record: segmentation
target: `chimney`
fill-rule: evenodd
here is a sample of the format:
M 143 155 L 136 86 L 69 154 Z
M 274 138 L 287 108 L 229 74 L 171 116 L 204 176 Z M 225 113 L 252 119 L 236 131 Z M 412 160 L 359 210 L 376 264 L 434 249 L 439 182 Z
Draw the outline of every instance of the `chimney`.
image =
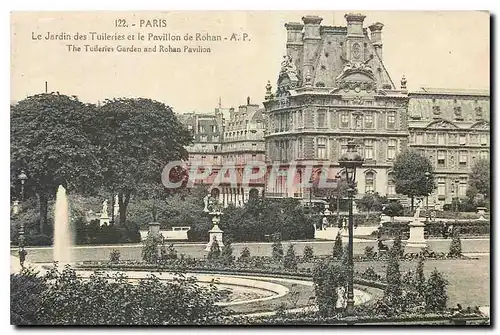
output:
M 287 45 L 302 45 L 302 31 L 303 25 L 300 23 L 294 22 L 290 22 L 285 24 L 285 27 L 287 31 Z
M 321 39 L 320 30 L 320 24 L 323 19 L 318 16 L 303 16 L 302 20 L 304 24 L 304 34 L 303 39 L 304 43 L 303 50 L 303 71 L 302 76 L 303 82 L 306 82 L 306 75 L 309 74 L 309 76 L 314 73 L 313 67 L 316 53 L 320 44 Z
M 359 13 L 349 13 L 344 16 L 347 22 L 347 37 L 354 36 L 363 36 L 363 22 L 366 16 Z
M 382 61 L 382 30 L 384 26 L 382 22 L 377 22 L 373 24 L 369 26 L 369 27 L 371 34 L 371 40 L 372 44 L 374 47 L 377 54 Z

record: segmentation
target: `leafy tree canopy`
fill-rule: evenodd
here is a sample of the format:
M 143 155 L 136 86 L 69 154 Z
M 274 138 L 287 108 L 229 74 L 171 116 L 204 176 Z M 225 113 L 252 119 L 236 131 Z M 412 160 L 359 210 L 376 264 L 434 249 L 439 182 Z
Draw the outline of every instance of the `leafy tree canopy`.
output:
M 124 222 L 126 218 L 126 211 L 131 195 L 139 190 L 145 190 L 145 185 L 151 185 L 153 193 L 161 195 L 161 174 L 164 168 L 169 162 L 187 159 L 188 155 L 185 147 L 192 142 L 192 136 L 176 117 L 171 108 L 160 102 L 143 98 L 119 98 L 121 99 L 106 100 L 103 105 L 99 107 L 97 121 L 100 127 L 100 141 L 104 148 L 105 169 L 103 174 L 108 185 L 119 195 L 120 215 L 120 222 Z

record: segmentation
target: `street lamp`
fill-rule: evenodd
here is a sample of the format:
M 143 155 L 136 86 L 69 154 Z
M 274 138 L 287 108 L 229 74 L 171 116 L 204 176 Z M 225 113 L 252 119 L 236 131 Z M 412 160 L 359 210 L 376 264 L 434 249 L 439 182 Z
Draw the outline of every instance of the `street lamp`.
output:
M 429 214 L 429 209 L 428 204 L 429 192 L 426 197 L 426 222 L 428 222 L 430 217 Z M 431 173 L 428 171 L 426 171 L 424 175 L 425 175 L 426 181 L 426 188 L 428 192 L 430 177 L 431 177 Z
M 339 166 L 344 169 L 346 174 L 346 179 L 349 187 L 348 192 L 349 205 L 348 224 L 348 280 L 347 303 L 347 314 L 352 315 L 354 304 L 354 295 L 353 280 L 354 274 L 353 251 L 353 201 L 356 184 L 355 180 L 356 178 L 356 168 L 361 167 L 363 164 L 364 160 L 360 154 L 356 151 L 356 145 L 352 140 L 347 145 L 347 152 L 339 158 Z
M 337 220 L 340 220 L 340 190 L 341 192 L 339 185 L 340 187 L 340 182 L 341 178 L 340 174 L 337 174 L 335 177 L 337 184 Z
M 24 243 L 25 239 L 24 234 L 24 224 L 23 220 L 20 220 L 19 237 L 19 256 L 21 268 L 24 268 L 24 264 L 26 253 L 24 249 Z M 24 200 L 24 185 L 26 181 L 28 178 L 24 170 L 21 170 L 21 173 L 17 177 L 21 184 L 21 208 L 22 208 Z

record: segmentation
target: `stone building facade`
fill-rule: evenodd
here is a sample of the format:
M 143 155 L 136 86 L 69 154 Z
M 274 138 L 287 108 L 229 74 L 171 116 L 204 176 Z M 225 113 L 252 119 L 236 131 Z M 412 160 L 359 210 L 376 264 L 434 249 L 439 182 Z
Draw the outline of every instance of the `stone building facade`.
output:
M 252 161 L 265 162 L 265 148 L 264 131 L 266 126 L 263 113 L 263 108 L 259 108 L 259 104 L 252 104 L 247 97 L 247 104 L 234 108 L 224 109 L 219 106 L 213 114 L 187 113 L 178 115 L 181 121 L 193 132 L 194 142 L 187 149 L 189 153 L 188 168 L 194 163 L 200 166 L 211 166 L 212 174 L 201 180 L 195 180 L 196 184 L 206 183 L 211 193 L 225 206 L 232 204 L 239 206 L 246 202 L 250 196 L 262 195 L 264 191 L 264 178 L 252 180 L 246 185 L 242 178 L 246 164 Z M 224 174 L 223 166 L 234 167 L 236 175 L 236 186 L 229 183 L 230 178 L 222 178 L 218 185 L 212 185 L 219 173 Z
M 429 158 L 434 166 L 437 189 L 429 198 L 429 205 L 440 209 L 445 204 L 451 203 L 453 198 L 465 198 L 468 182 L 468 175 L 472 166 L 478 158 L 490 158 L 490 99 L 488 91 L 458 90 L 422 88 L 423 89 L 409 94 L 410 98 L 408 111 L 409 117 L 410 147 Z
M 216 108 L 213 114 L 182 114 L 181 118 L 194 132 L 195 144 L 188 148 L 191 160 L 212 164 L 214 171 L 218 171 L 224 162 L 234 164 L 238 180 L 237 187 L 222 183 L 214 191 L 225 205 L 244 203 L 252 194 L 263 194 L 267 197 L 293 197 L 306 200 L 312 198 L 310 187 L 303 184 L 316 182 L 323 171 L 329 180 L 342 173 L 337 161 L 347 149 L 347 141 L 353 139 L 358 143 L 358 151 L 365 157 L 365 163 L 356 174 L 358 197 L 370 191 L 397 198 L 391 171 L 393 161 L 397 154 L 408 146 L 427 156 L 435 166 L 437 189 L 429 198 L 429 205 L 439 208 L 452 202 L 452 198 L 465 196 L 471 165 L 479 158 L 489 158 L 490 140 L 490 97 L 487 91 L 422 88 L 418 91 L 408 93 L 404 76 L 395 86 L 384 65 L 382 33 L 384 25 L 379 22 L 364 27 L 365 16 L 360 14 L 346 14 L 346 26 L 324 26 L 319 16 L 304 16 L 301 23 L 292 22 L 285 25 L 287 32 L 286 51 L 275 87 L 268 81 L 263 109 L 247 100 L 246 105 L 228 109 Z M 245 164 L 252 161 L 265 162 L 267 166 L 267 176 L 249 185 L 242 185 L 241 180 Z M 311 167 L 313 172 L 311 180 L 305 180 L 308 171 Z
M 401 88 L 396 88 L 383 63 L 382 23 L 373 23 L 367 30 L 363 24 L 365 16 L 360 14 L 346 14 L 346 27 L 321 26 L 321 17 L 307 16 L 302 18 L 303 23 L 286 23 L 287 37 L 286 52 L 278 78 L 276 90 L 268 83 L 264 105 L 268 119 L 268 127 L 266 135 L 266 157 L 268 165 L 279 166 L 280 170 L 296 169 L 296 181 L 303 183 L 302 177 L 308 166 L 313 166 L 313 176 L 310 181 L 314 182 L 320 172 L 325 170 L 328 180 L 341 173 L 337 160 L 347 149 L 347 141 L 354 138 L 366 161 L 357 175 L 358 193 L 377 192 L 384 194 L 394 192 L 394 188 L 389 184 L 392 162 L 397 154 L 408 145 L 408 97 L 405 80 L 401 80 Z M 275 197 L 294 197 L 308 199 L 311 188 L 288 182 L 290 175 L 277 177 L 275 182 L 267 183 L 266 196 Z

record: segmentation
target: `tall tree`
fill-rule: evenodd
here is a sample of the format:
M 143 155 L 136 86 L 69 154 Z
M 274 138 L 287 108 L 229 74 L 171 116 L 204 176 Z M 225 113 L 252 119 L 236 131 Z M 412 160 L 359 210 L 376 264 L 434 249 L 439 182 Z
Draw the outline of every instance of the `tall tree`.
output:
M 119 222 L 123 224 L 126 220 L 127 207 L 133 194 L 140 188 L 144 188 L 144 184 L 154 186 L 155 194 L 162 182 L 161 177 L 163 169 L 169 162 L 187 159 L 188 155 L 185 146 L 192 142 L 192 136 L 177 118 L 170 107 L 161 102 L 142 98 L 119 98 L 121 99 L 106 100 L 103 105 L 99 107 L 97 121 L 100 126 L 100 140 L 104 146 L 106 166 L 104 172 L 105 184 L 118 195 L 119 207 Z
M 491 168 L 489 159 L 480 159 L 475 162 L 471 169 L 469 176 L 469 185 L 468 194 L 470 198 L 474 198 L 478 194 L 482 195 L 485 199 L 489 199 L 490 195 L 490 170 Z
M 396 193 L 406 195 L 411 199 L 411 209 L 413 212 L 415 197 L 420 197 L 429 195 L 436 187 L 434 177 L 434 168 L 429 159 L 426 157 L 412 150 L 405 150 L 397 156 L 393 166 L 393 170 L 395 182 Z M 430 173 L 428 180 L 425 174 L 426 172 Z
M 39 201 L 40 231 L 44 232 L 47 222 L 48 200 L 54 197 L 58 186 L 62 185 L 67 188 L 69 192 L 76 190 L 83 193 L 92 192 L 101 181 L 100 173 L 101 169 L 99 148 L 94 140 L 95 131 L 92 120 L 95 115 L 95 106 L 80 102 L 77 97 L 62 95 L 58 93 L 45 93 L 28 97 L 11 106 L 11 177 L 14 181 L 20 170 L 25 170 L 28 177 L 25 187 L 36 193 Z

